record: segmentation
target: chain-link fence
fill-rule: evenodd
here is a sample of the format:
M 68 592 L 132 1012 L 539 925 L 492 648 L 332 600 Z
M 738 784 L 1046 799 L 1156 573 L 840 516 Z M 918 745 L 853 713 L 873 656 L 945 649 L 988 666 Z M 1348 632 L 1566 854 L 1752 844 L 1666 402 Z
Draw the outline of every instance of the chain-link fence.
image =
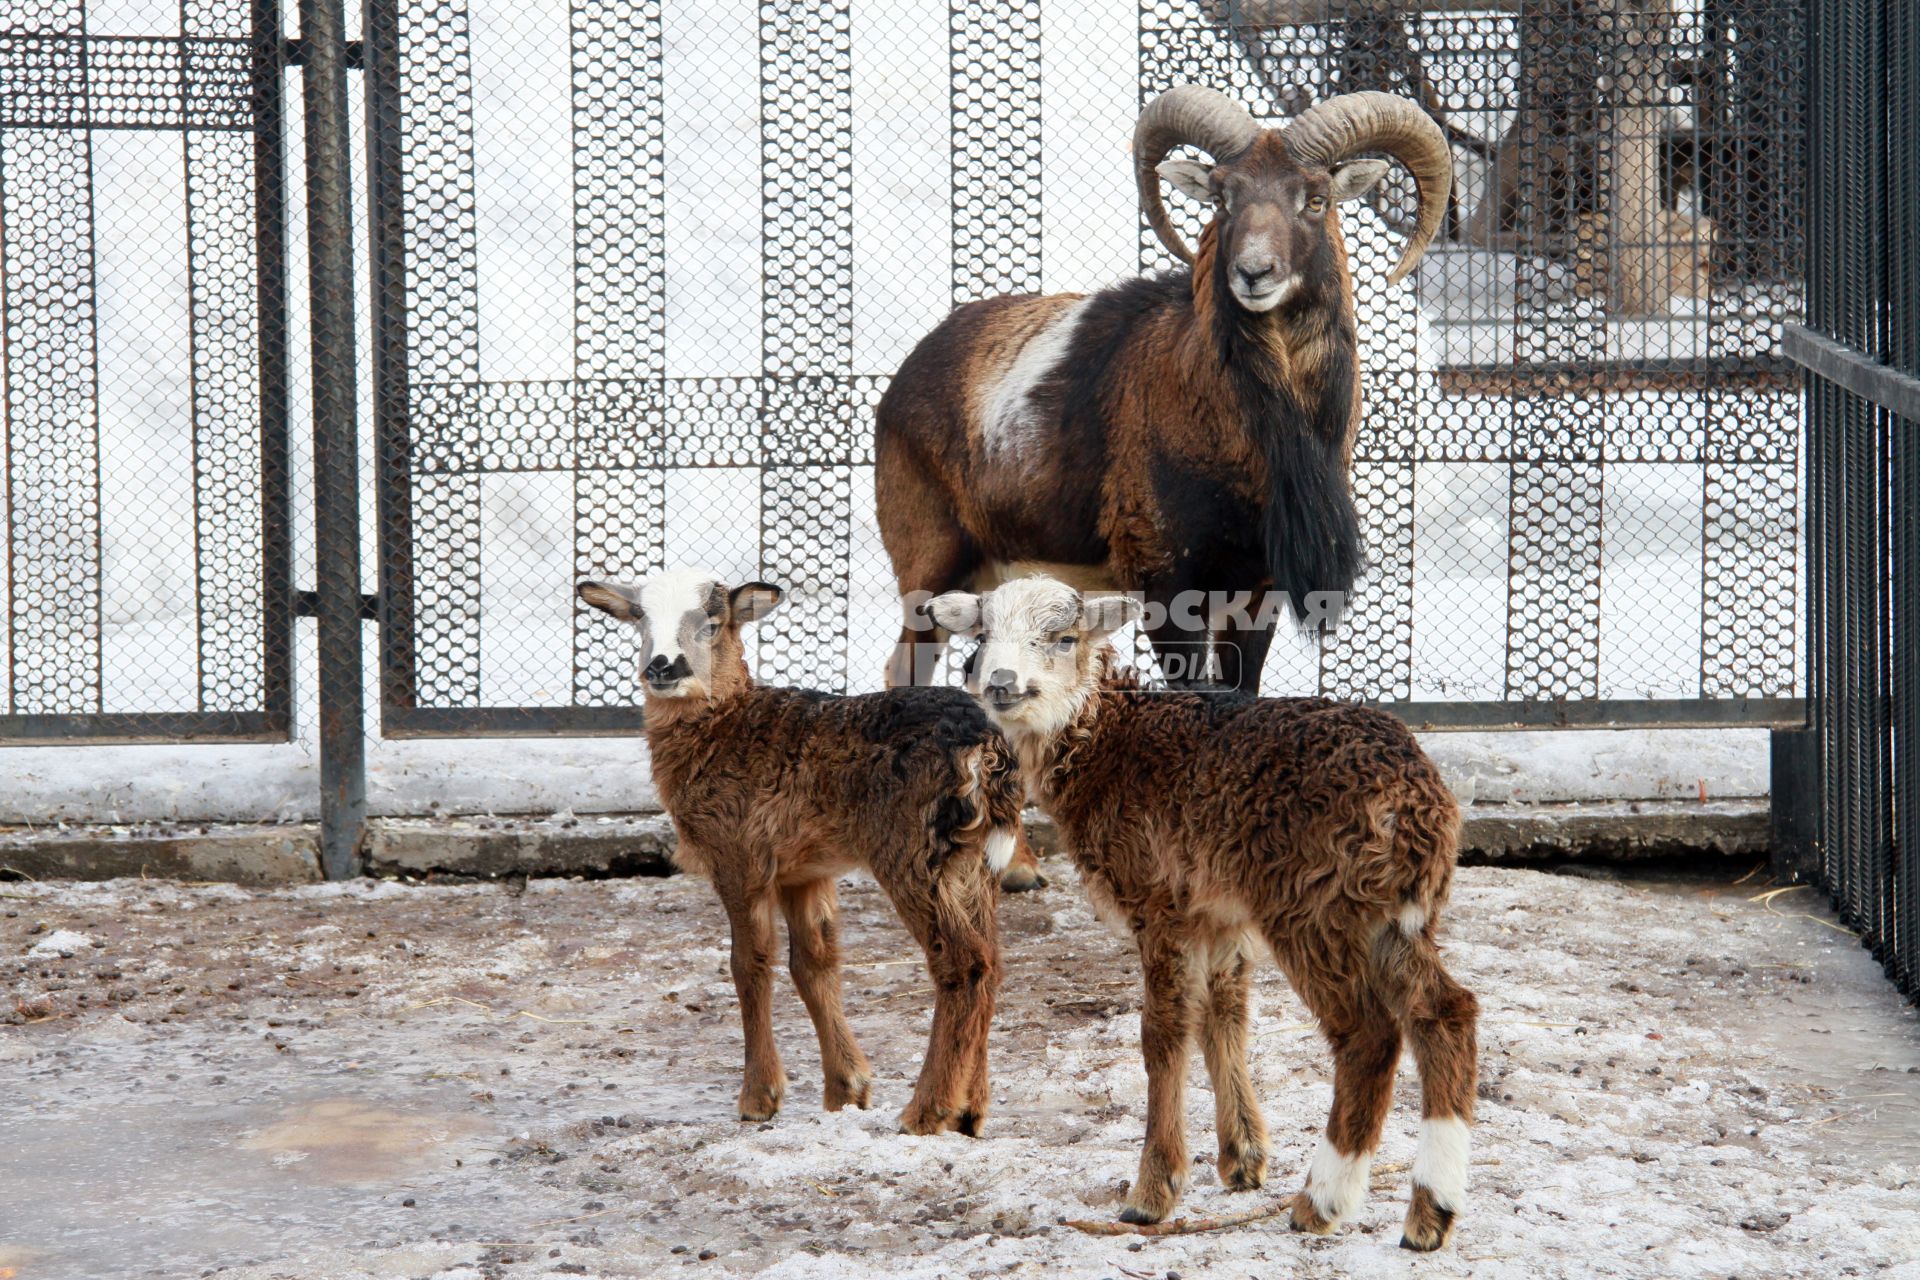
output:
M 1772 722 L 1797 716 L 1799 389 L 1776 345 L 1800 305 L 1805 37 L 1801 8 L 1781 0 L 1509 0 L 1467 9 L 1429 0 L 1106 0 L 940 5 L 914 0 L 534 4 L 529 0 L 373 0 L 346 32 L 362 313 L 352 357 L 362 362 L 369 589 L 377 574 L 382 730 L 389 734 L 622 730 L 638 724 L 630 641 L 570 594 L 577 576 L 633 577 L 676 561 L 784 583 L 793 602 L 760 628 L 755 657 L 762 677 L 842 690 L 877 687 L 899 619 L 874 521 L 871 409 L 904 355 L 956 302 L 1005 291 L 1088 290 L 1172 264 L 1138 217 L 1127 145 L 1140 103 L 1182 80 L 1223 87 L 1267 122 L 1335 93 L 1378 88 L 1417 98 L 1449 132 L 1460 181 L 1441 236 L 1411 285 L 1385 286 L 1413 205 L 1403 177 L 1348 212 L 1366 403 L 1354 474 L 1371 563 L 1339 633 L 1322 648 L 1282 638 L 1263 687 L 1383 699 L 1430 724 Z M 285 496 L 305 489 L 309 392 L 307 165 L 300 110 L 310 49 L 271 3 L 5 2 L 0 171 L 4 208 L 6 736 L 287 732 L 291 622 L 316 557 Z M 1201 211 L 1168 194 L 1190 239 Z
M 382 293 L 379 407 L 388 732 L 630 725 L 638 691 L 630 647 L 605 620 L 557 590 L 572 576 L 633 577 L 683 561 L 786 584 L 795 603 L 762 626 L 756 661 L 763 677 L 839 689 L 877 687 L 899 622 L 893 580 L 874 526 L 870 413 L 892 369 L 955 302 L 1009 291 L 1086 290 L 1172 264 L 1137 216 L 1126 143 L 1140 103 L 1181 80 L 1216 84 L 1273 122 L 1333 93 L 1375 88 L 1416 96 L 1449 129 L 1461 180 L 1444 236 L 1409 289 L 1382 283 L 1411 216 L 1410 182 L 1349 215 L 1367 407 L 1355 472 L 1372 564 L 1338 636 L 1323 648 L 1278 644 L 1265 687 L 1429 703 L 1409 713 L 1429 721 L 1760 719 L 1791 716 L 1796 671 L 1798 385 L 1775 351 L 1781 324 L 1799 309 L 1802 28 L 1797 7 L 1768 0 L 1693 5 L 1592 0 L 1458 12 L 1381 3 L 957 5 L 862 3 L 667 6 L 402 3 L 374 37 L 375 168 L 395 175 L 375 220 Z
M 284 281 L 281 52 L 276 29 L 245 3 L 196 0 L 161 6 L 0 3 L 0 461 L 5 573 L 0 576 L 0 737 L 30 739 L 285 738 L 292 720 L 287 311 Z

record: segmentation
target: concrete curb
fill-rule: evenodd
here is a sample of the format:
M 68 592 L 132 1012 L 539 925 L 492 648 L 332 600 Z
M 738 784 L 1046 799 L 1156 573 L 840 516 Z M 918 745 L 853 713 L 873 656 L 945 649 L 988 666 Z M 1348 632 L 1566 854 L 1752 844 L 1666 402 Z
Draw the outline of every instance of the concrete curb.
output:
M 428 878 L 490 879 L 511 876 L 581 876 L 593 878 L 673 874 L 674 831 L 664 814 L 528 817 L 383 818 L 370 822 L 368 868 L 371 875 Z M 1712 802 L 1620 802 L 1532 806 L 1480 805 L 1467 809 L 1461 861 L 1468 864 L 1533 865 L 1580 860 L 1625 863 L 1657 859 L 1688 860 L 1755 859 L 1768 854 L 1769 812 L 1765 798 Z M 318 830 L 313 824 L 157 826 L 0 827 L 0 878 L 97 879 L 141 876 L 261 886 L 319 881 Z M 1030 812 L 1029 835 L 1042 851 L 1058 856 L 1058 838 L 1049 820 Z

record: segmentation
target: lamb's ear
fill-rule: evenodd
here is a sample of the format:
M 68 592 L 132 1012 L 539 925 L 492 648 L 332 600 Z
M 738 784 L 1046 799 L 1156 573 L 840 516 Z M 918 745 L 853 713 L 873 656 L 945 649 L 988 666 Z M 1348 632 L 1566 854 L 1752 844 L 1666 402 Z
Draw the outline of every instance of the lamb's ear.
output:
M 1353 200 L 1365 194 L 1381 181 L 1388 171 L 1389 165 L 1387 161 L 1378 159 L 1364 159 L 1345 164 L 1332 172 L 1329 193 L 1332 202 L 1337 203 Z
M 982 612 L 981 597 L 977 594 L 955 591 L 936 596 L 926 604 L 926 610 L 936 623 L 954 635 L 971 637 L 978 634 L 981 628 Z
M 1212 167 L 1206 164 L 1186 159 L 1163 160 L 1155 168 L 1160 177 L 1183 194 L 1203 205 L 1212 204 L 1213 198 L 1210 180 Z
M 587 603 L 621 621 L 632 621 L 638 617 L 639 584 L 631 586 L 588 580 L 578 583 L 576 590 L 579 597 Z
M 1126 595 L 1092 596 L 1084 600 L 1081 613 L 1081 625 L 1096 638 L 1103 640 L 1129 623 L 1138 623 L 1144 615 L 1144 604 L 1139 598 Z
M 729 604 L 733 620 L 738 623 L 756 622 L 771 612 L 784 599 L 784 593 L 780 588 L 771 584 L 755 581 L 730 589 Z

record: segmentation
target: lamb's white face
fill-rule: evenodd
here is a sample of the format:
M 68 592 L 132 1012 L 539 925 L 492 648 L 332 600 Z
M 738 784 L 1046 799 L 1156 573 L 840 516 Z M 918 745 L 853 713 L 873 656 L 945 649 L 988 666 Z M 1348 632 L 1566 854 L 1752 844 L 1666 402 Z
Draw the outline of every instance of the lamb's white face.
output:
M 1095 653 L 1113 631 L 1139 617 L 1140 603 L 1125 597 L 1084 598 L 1075 589 L 1048 577 L 1031 577 L 1007 583 L 984 595 L 956 592 L 936 597 L 928 606 L 936 622 L 956 634 L 978 638 L 978 646 L 966 666 L 966 687 L 1004 731 L 1047 736 L 1057 732 L 1073 719 L 1099 679 Z
M 641 674 L 647 693 L 655 698 L 705 697 L 711 686 L 713 644 L 729 616 L 729 590 L 713 571 L 695 568 L 666 570 L 634 585 L 587 583 L 580 586 L 581 597 L 619 619 L 638 626 L 641 636 Z

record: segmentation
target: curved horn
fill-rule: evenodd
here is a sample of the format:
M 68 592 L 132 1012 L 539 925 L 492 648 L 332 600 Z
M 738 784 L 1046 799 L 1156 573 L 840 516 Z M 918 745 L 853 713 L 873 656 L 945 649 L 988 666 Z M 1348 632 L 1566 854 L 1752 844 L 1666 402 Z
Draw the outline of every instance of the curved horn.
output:
M 1450 146 L 1440 126 L 1413 101 L 1384 92 L 1370 91 L 1340 95 L 1315 105 L 1287 125 L 1283 134 L 1290 152 L 1301 163 L 1331 168 L 1361 152 L 1383 152 L 1406 166 L 1416 182 L 1419 204 L 1415 229 L 1404 252 L 1387 279 L 1396 284 L 1416 265 L 1442 224 L 1452 181 L 1453 164 Z
M 1236 101 L 1213 89 L 1191 84 L 1177 86 L 1154 98 L 1142 111 L 1136 125 L 1133 146 L 1140 203 L 1155 233 L 1168 250 L 1189 264 L 1195 257 L 1174 228 L 1161 199 L 1158 165 L 1177 145 L 1192 145 L 1223 161 L 1231 159 L 1247 149 L 1261 131 L 1247 110 Z

